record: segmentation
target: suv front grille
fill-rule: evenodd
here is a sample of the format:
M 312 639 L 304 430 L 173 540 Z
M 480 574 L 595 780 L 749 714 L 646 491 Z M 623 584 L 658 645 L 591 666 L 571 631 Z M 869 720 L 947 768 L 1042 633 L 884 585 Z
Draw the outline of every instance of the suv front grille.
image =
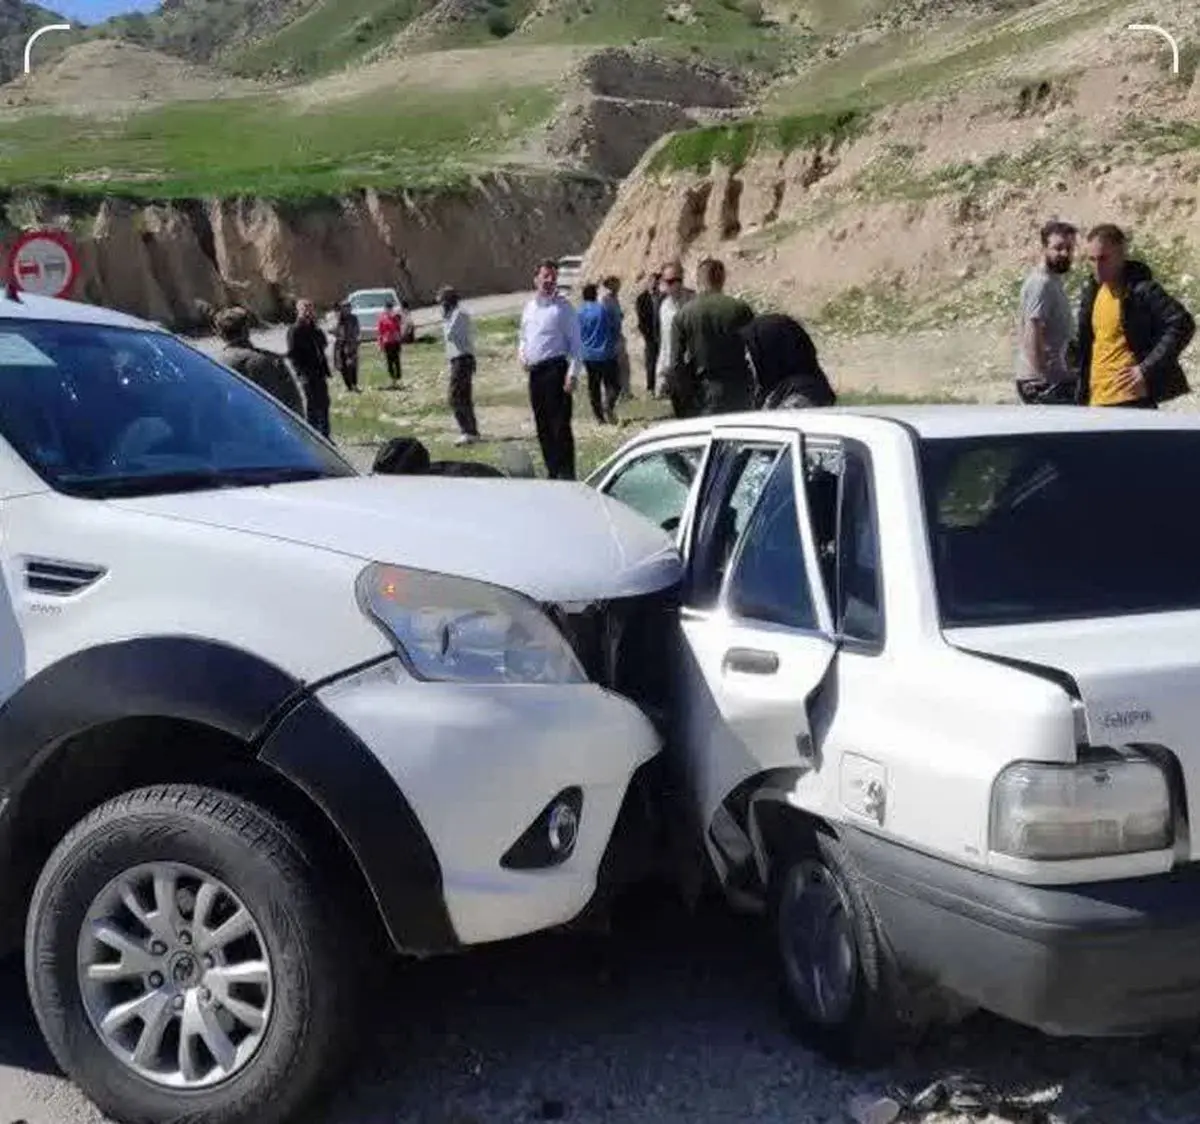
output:
M 650 594 L 595 602 L 583 608 L 550 605 L 547 610 L 563 632 L 592 681 L 636 702 L 649 712 L 658 714 L 665 707 L 670 687 L 670 659 L 678 608 L 678 587 Z

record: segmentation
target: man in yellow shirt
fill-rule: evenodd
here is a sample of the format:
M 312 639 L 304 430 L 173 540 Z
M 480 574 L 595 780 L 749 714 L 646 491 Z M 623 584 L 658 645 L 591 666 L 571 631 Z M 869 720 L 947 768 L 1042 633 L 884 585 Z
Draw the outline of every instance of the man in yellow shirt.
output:
M 1179 358 L 1195 334 L 1195 321 L 1186 308 L 1157 282 L 1146 263 L 1126 257 L 1127 237 L 1116 225 L 1103 224 L 1088 232 L 1087 251 L 1095 276 L 1086 282 L 1081 298 L 1079 321 L 1079 402 L 1084 405 L 1151 408 L 1190 391 Z

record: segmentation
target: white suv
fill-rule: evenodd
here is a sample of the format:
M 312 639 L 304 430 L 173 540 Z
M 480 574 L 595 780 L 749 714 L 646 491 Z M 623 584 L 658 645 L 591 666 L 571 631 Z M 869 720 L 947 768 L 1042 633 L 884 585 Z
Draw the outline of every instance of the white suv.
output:
M 594 900 L 601 870 L 619 870 L 617 843 L 638 840 L 633 825 L 659 750 L 651 669 L 664 666 L 655 646 L 680 573 L 671 539 L 623 506 L 577 484 L 479 479 L 361 477 L 330 444 L 248 382 L 156 327 L 91 306 L 25 296 L 0 302 L 0 909 L 11 945 L 24 938 L 32 1006 L 56 1060 L 117 1121 L 274 1122 L 287 1118 L 327 1080 L 348 1043 L 371 919 L 396 949 L 422 956 L 568 924 Z
M 1200 793 L 1200 466 L 1200 417 L 1149 411 L 962 407 L 797 410 L 703 418 L 656 425 L 622 448 L 590 481 L 675 533 L 685 558 L 673 741 L 669 749 L 706 866 L 734 905 L 769 910 L 786 1007 L 806 1040 L 839 1059 L 864 1057 L 891 1043 L 906 1019 L 978 1006 L 1057 1034 L 1129 1034 L 1200 1018 L 1200 832 L 1191 826 Z

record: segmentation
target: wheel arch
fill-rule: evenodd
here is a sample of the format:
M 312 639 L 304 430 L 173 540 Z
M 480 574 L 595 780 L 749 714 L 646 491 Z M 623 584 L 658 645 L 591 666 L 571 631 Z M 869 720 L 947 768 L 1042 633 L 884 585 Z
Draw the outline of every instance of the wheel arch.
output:
M 738 889 L 765 896 L 770 886 L 773 856 L 815 852 L 817 835 L 839 838 L 837 827 L 821 816 L 796 806 L 791 797 L 797 782 L 812 770 L 800 765 L 770 769 L 753 775 L 742 782 L 726 797 L 709 827 L 710 841 L 730 864 L 731 872 L 728 883 Z M 742 840 L 745 857 L 740 863 L 729 854 L 733 848 L 724 847 L 718 836 L 734 827 Z
M 440 951 L 457 945 L 445 908 L 436 856 L 402 793 L 366 748 L 311 697 L 313 688 L 257 656 L 225 644 L 188 637 L 158 637 L 119 642 L 80 651 L 38 673 L 0 709 L 0 919 L 0 948 L 20 943 L 25 911 L 40 869 L 65 831 L 93 808 L 124 791 L 153 784 L 187 782 L 210 785 L 257 802 L 298 828 L 327 858 L 340 863 L 397 947 L 413 951 Z M 396 852 L 407 852 L 415 858 L 397 862 Z M 181 753 L 164 752 L 164 745 L 184 747 Z

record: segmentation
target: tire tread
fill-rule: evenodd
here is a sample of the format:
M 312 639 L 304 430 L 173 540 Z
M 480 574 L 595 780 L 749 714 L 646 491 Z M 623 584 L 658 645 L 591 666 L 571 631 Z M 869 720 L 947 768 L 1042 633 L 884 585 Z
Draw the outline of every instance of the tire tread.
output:
M 342 898 L 334 872 L 325 868 L 292 827 L 271 812 L 237 795 L 196 784 L 159 784 L 128 791 L 93 809 L 65 834 L 43 868 L 32 897 L 27 920 L 26 965 L 35 1014 L 56 1060 L 113 1119 L 139 1124 L 280 1124 L 325 1091 L 348 1056 L 352 1016 L 361 1000 L 358 973 L 350 967 L 360 958 L 345 956 L 348 913 L 332 904 Z M 167 1095 L 144 1083 L 145 1097 L 117 1097 L 112 1086 L 133 1087 L 117 1064 L 90 1050 L 80 1052 L 80 1034 L 95 1037 L 90 1025 L 71 1026 L 71 1004 L 53 948 L 44 947 L 39 934 L 53 932 L 47 902 L 64 898 L 63 880 L 86 870 L 94 850 L 129 844 L 125 836 L 136 822 L 153 845 L 153 827 L 170 823 L 222 833 L 259 865 L 272 869 L 292 919 L 283 948 L 277 953 L 295 973 L 305 997 L 284 1035 L 295 1048 L 271 1051 L 261 1069 L 258 1059 L 229 1083 L 238 1086 L 238 1097 L 212 1096 L 209 1104 L 186 1108 L 187 1097 Z M 115 1069 L 120 1079 L 114 1082 L 95 1067 Z M 268 929 L 272 920 L 260 915 L 259 924 Z

